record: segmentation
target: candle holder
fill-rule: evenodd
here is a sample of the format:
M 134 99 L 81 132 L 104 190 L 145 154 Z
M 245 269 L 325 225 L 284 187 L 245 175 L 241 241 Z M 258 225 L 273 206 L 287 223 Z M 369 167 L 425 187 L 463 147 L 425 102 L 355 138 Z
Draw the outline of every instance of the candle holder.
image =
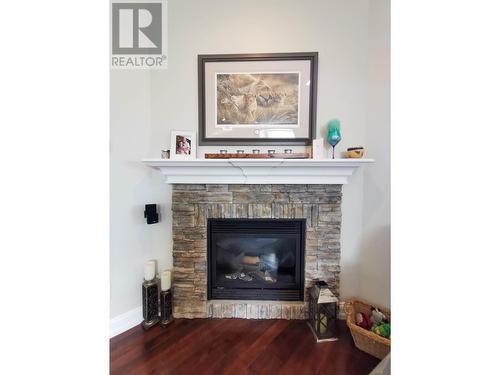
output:
M 335 119 L 330 121 L 329 121 L 327 125 L 328 132 L 327 137 L 327 141 L 332 147 L 332 159 L 336 158 L 334 154 L 335 146 L 340 142 L 341 138 L 340 129 L 340 124 L 339 120 Z
M 144 280 L 142 287 L 143 320 L 141 325 L 144 330 L 147 330 L 159 322 L 159 308 L 158 304 L 159 288 L 158 278 L 154 278 L 151 280 Z
M 171 290 L 166 290 L 168 291 L 161 291 L 160 294 L 160 317 L 161 315 L 160 324 L 163 328 L 173 321 L 172 306 L 173 308 L 172 301 L 172 295 Z

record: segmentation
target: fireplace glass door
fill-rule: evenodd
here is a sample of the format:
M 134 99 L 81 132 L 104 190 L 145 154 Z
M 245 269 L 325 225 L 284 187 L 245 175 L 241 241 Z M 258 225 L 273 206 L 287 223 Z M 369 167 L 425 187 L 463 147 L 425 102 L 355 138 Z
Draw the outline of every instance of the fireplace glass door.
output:
M 209 219 L 208 224 L 208 299 L 286 300 L 303 301 L 304 270 L 305 219 Z

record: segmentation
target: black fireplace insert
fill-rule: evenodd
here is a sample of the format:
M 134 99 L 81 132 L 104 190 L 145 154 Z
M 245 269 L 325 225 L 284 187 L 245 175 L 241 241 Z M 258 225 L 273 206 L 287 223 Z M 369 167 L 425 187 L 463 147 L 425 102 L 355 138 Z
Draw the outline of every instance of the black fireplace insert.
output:
M 208 219 L 208 247 L 208 299 L 276 300 L 291 301 L 304 301 L 304 255 L 306 219 Z

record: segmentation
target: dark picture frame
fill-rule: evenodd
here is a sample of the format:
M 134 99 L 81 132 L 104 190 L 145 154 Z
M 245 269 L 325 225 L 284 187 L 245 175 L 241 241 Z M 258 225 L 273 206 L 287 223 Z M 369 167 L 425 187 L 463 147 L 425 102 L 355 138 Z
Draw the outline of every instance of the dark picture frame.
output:
M 310 145 L 315 136 L 316 120 L 317 86 L 318 64 L 318 52 L 295 52 L 290 53 L 244 54 L 222 54 L 198 55 L 198 80 L 199 122 L 199 145 L 207 146 L 213 145 Z M 207 126 L 215 129 L 216 116 L 211 116 L 207 121 L 207 109 L 209 105 L 214 107 L 218 117 L 217 94 L 207 94 L 207 81 L 208 75 L 206 71 L 207 63 L 272 62 L 273 66 L 277 66 L 276 62 L 283 62 L 284 65 L 297 62 L 301 65 L 304 60 L 307 64 L 309 74 L 303 78 L 297 74 L 303 80 L 307 80 L 308 91 L 305 95 L 307 112 L 301 107 L 303 103 L 296 103 L 296 127 L 300 128 L 302 133 L 308 133 L 303 136 L 293 138 L 289 137 L 246 137 L 237 136 L 219 137 L 207 134 Z M 238 128 L 238 124 L 225 126 L 230 130 L 225 133 L 230 133 L 232 127 Z M 274 71 L 270 74 L 286 74 L 286 68 L 284 73 Z M 299 111 L 304 111 L 300 120 L 298 116 Z M 237 75 L 241 73 L 230 73 L 227 75 Z M 214 76 L 225 75 L 222 73 L 218 73 Z M 212 101 L 207 104 L 207 100 Z

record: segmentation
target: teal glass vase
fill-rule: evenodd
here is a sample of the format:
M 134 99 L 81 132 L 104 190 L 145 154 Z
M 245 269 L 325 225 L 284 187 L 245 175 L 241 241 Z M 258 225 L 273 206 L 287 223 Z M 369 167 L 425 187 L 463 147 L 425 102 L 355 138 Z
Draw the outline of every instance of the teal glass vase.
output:
M 335 146 L 339 143 L 341 139 L 340 128 L 340 121 L 336 119 L 332 119 L 334 120 L 329 121 L 327 125 L 328 132 L 327 137 L 327 141 L 332 147 L 332 158 L 336 158 L 334 156 L 334 152 Z

